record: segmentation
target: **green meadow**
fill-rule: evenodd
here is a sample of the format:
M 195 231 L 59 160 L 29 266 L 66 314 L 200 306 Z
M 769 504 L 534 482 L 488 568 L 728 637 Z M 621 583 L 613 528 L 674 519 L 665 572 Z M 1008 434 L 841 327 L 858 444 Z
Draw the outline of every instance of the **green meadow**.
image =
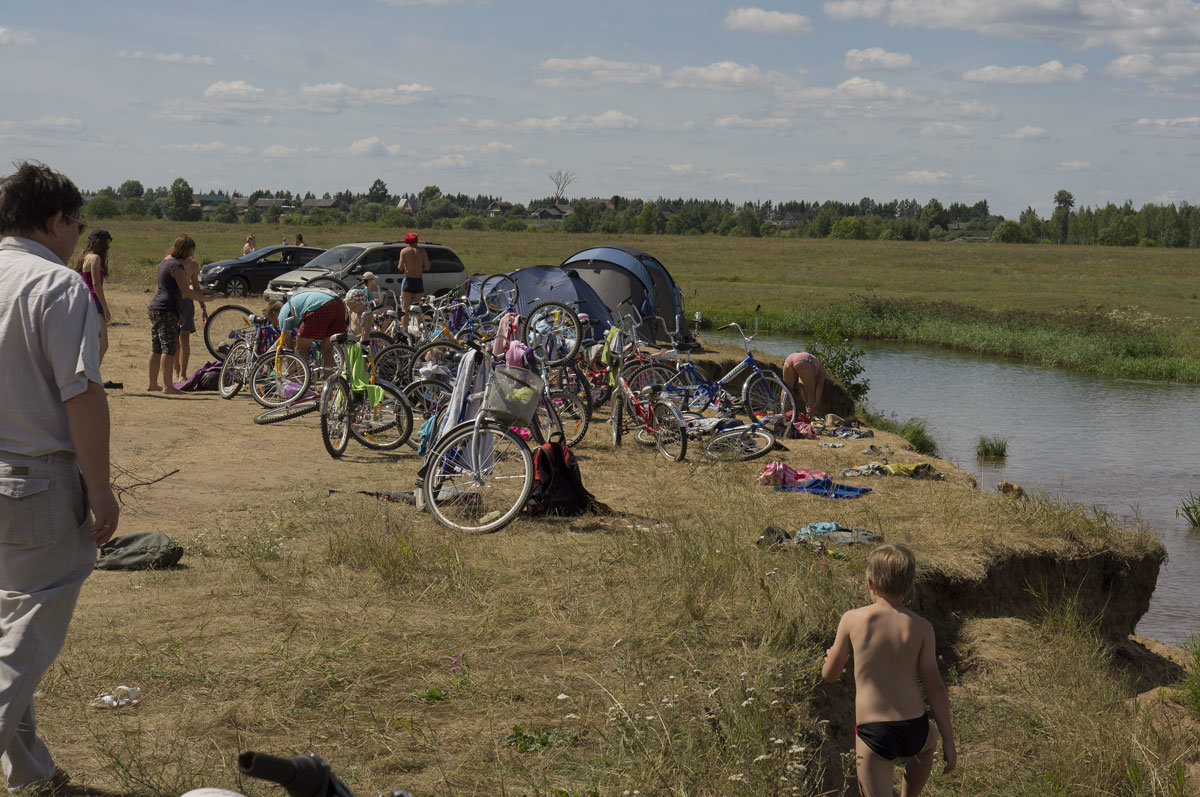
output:
M 832 317 L 856 337 L 898 340 L 996 355 L 1101 374 L 1200 383 L 1200 252 L 1186 249 L 852 241 L 780 237 L 750 238 L 707 236 L 628 236 L 576 235 L 544 230 L 514 233 L 446 229 L 418 231 L 422 237 L 452 246 L 472 272 L 497 272 L 538 264 L 556 264 L 580 249 L 617 242 L 644 248 L 665 264 L 682 287 L 687 312 L 702 311 L 707 325 L 751 318 L 755 305 L 762 305 L 762 328 L 771 332 L 802 335 Z M 327 248 L 339 243 L 400 238 L 406 230 L 373 226 L 314 227 L 113 220 L 107 223 L 114 236 L 114 277 L 119 281 L 151 281 L 154 266 L 179 231 L 196 237 L 202 262 L 239 255 L 246 234 L 255 231 L 262 246 L 302 231 L 308 244 Z

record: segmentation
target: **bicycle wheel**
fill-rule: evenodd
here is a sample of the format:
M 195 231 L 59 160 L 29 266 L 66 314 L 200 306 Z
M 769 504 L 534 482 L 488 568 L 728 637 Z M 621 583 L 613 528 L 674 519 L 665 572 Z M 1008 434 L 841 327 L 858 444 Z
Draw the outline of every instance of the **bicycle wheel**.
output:
M 611 407 L 611 413 L 610 422 L 612 426 L 612 441 L 614 446 L 620 446 L 622 441 L 623 433 L 623 410 L 624 402 L 622 399 L 620 391 L 614 391 Z
M 459 361 L 465 352 L 464 348 L 451 341 L 434 341 L 418 347 L 412 355 L 410 378 L 415 379 L 426 378 L 421 372 L 423 368 L 430 372 L 440 371 L 447 374 L 452 379 L 457 370 Z
M 577 396 L 585 405 L 589 419 L 594 408 L 592 398 L 592 390 L 583 371 L 576 360 L 564 365 L 549 369 L 547 377 L 547 390 L 552 393 L 571 393 Z
M 236 305 L 227 305 L 213 311 L 205 322 L 203 334 L 206 347 L 212 356 L 219 360 L 223 361 L 241 331 L 251 330 L 255 327 L 249 323 L 248 318 L 252 313 L 249 309 Z
M 350 432 L 359 443 L 373 450 L 392 450 L 404 444 L 410 437 L 413 427 L 413 416 L 412 409 L 400 390 L 390 383 L 382 382 L 375 385 L 383 390 L 384 396 L 379 405 L 375 406 L 364 400 L 355 402 L 350 425 Z
M 539 445 L 548 441 L 552 435 L 558 434 L 564 441 L 566 436 L 562 420 L 558 413 L 558 407 L 549 393 L 545 392 L 537 407 L 529 428 L 532 440 Z
M 277 352 L 272 351 L 260 356 L 252 367 L 250 377 L 250 393 L 256 402 L 268 409 L 283 406 L 303 398 L 308 389 L 311 377 L 311 373 L 306 362 L 292 352 Z
M 751 423 L 764 422 L 768 424 L 785 423 L 796 415 L 796 401 L 792 393 L 778 376 L 768 370 L 750 375 L 743 386 L 742 395 L 743 408 Z
M 564 443 L 569 447 L 573 447 L 579 444 L 585 436 L 590 425 L 591 415 L 590 409 L 580 396 L 576 393 L 564 391 L 551 391 L 549 395 L 558 417 L 564 437 Z
M 309 414 L 319 409 L 319 401 L 313 397 L 277 408 L 268 410 L 254 417 L 254 423 L 261 425 L 267 425 L 276 423 Z
M 649 364 L 631 369 L 626 372 L 625 380 L 632 392 L 638 394 L 645 388 L 652 385 L 663 387 L 676 375 L 672 370 L 660 365 Z
M 386 347 L 376 353 L 373 359 L 376 381 L 386 381 L 394 385 L 405 384 L 409 381 L 414 350 L 405 344 L 393 344 Z
M 403 393 L 412 409 L 414 427 L 419 430 L 431 418 L 435 418 L 448 402 L 452 391 L 450 384 L 437 379 L 423 379 L 412 382 L 403 389 Z M 410 447 L 419 450 L 421 442 L 417 434 L 411 434 L 407 441 Z
M 349 386 L 343 377 L 339 376 L 329 380 L 322 391 L 319 404 L 321 412 L 320 421 L 322 441 L 328 453 L 334 458 L 340 458 L 347 448 L 351 430 L 352 397 Z
M 474 421 L 468 421 L 451 429 L 434 445 L 427 458 L 427 467 L 422 486 L 424 501 L 434 519 L 446 527 L 469 533 L 489 533 L 499 530 L 512 521 L 525 505 L 532 487 L 534 474 L 533 457 L 523 440 L 504 425 L 489 421 L 482 423 L 476 436 Z
M 762 457 L 774 447 L 776 439 L 772 433 L 762 427 L 752 426 L 743 426 L 719 432 L 708 439 L 703 446 L 703 453 L 711 459 L 722 461 L 743 461 Z
M 669 402 L 659 401 L 654 406 L 653 410 L 658 429 L 656 444 L 659 452 L 672 461 L 682 461 L 686 455 L 688 438 L 686 432 L 685 424 L 677 408 Z
M 481 304 L 486 308 L 487 314 L 496 315 L 511 307 L 516 307 L 519 296 L 519 290 L 515 281 L 506 274 L 496 274 L 485 278 L 482 282 L 480 288 Z
M 575 311 L 565 304 L 557 301 L 543 301 L 533 307 L 521 322 L 520 338 L 529 347 L 539 351 L 541 357 L 548 365 L 555 366 L 564 364 L 572 359 L 578 351 L 582 335 L 581 324 Z
M 222 364 L 219 376 L 218 393 L 224 399 L 231 399 L 239 393 L 243 385 L 247 369 L 252 358 L 252 353 L 247 343 L 240 339 L 229 350 Z

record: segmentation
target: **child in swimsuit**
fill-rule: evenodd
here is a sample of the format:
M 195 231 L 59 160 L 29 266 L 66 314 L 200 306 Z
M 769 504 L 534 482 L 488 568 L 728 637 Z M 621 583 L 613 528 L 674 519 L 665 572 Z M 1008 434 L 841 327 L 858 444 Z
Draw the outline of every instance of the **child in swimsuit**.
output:
M 904 545 L 882 544 L 867 558 L 867 585 L 873 600 L 870 605 L 843 614 L 821 673 L 827 683 L 838 680 L 851 652 L 854 656 L 857 775 L 859 791 L 865 797 L 886 797 L 893 794 L 892 785 L 896 757 L 906 757 L 902 790 L 903 797 L 918 796 L 930 775 L 939 732 L 942 737 L 946 773 L 956 768 L 956 755 L 947 692 L 937 666 L 934 632 L 930 623 L 903 606 L 915 578 L 915 557 Z M 930 724 L 918 680 L 922 681 L 936 725 Z

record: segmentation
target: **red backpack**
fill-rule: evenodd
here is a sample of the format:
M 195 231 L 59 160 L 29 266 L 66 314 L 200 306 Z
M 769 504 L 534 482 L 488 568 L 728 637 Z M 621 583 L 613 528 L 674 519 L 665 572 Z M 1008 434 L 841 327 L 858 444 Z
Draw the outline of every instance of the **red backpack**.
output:
M 590 509 L 596 503 L 594 497 L 583 487 L 578 463 L 568 447 L 560 441 L 553 441 L 542 444 L 534 453 L 534 484 L 525 508 L 526 513 L 539 515 L 544 514 L 565 516 L 582 514 Z

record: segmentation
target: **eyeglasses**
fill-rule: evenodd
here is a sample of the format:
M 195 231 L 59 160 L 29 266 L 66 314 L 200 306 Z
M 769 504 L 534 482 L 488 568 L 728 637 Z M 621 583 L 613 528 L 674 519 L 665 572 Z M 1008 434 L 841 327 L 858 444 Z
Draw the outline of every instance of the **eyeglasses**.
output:
M 81 235 L 87 230 L 87 223 L 81 219 L 63 213 L 64 218 L 77 224 L 78 226 L 78 234 Z

